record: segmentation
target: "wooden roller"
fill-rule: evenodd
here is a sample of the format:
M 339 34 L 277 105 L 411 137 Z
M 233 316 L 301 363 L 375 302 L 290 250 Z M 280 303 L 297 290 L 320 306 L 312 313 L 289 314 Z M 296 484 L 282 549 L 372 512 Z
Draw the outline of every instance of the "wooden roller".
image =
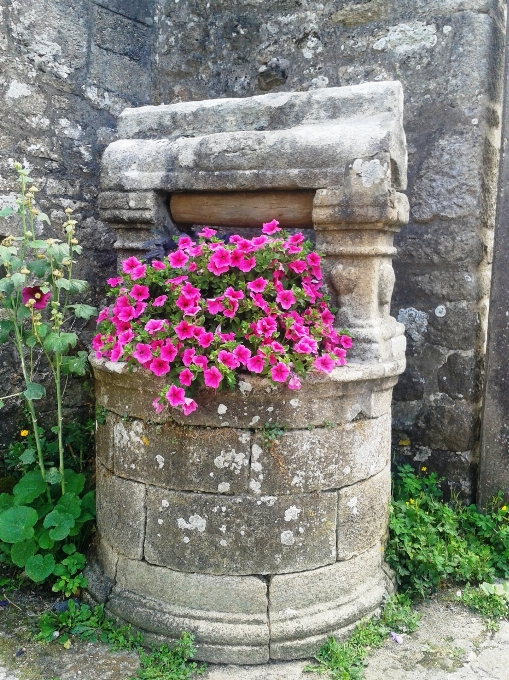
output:
M 264 191 L 242 192 L 201 192 L 175 193 L 171 195 L 170 208 L 172 219 L 178 224 L 190 224 L 232 227 L 261 227 L 262 223 L 277 219 L 283 228 L 312 228 L 312 210 L 315 191 Z

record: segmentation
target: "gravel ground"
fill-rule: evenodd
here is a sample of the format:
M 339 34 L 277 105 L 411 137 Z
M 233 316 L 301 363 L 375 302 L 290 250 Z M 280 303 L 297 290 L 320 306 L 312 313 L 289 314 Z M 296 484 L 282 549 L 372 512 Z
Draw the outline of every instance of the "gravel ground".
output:
M 509 680 L 509 623 L 503 620 L 497 633 L 488 633 L 480 619 L 457 603 L 452 602 L 446 593 L 420 606 L 422 618 L 419 630 L 412 634 L 403 636 L 403 644 L 388 641 L 383 648 L 373 653 L 366 669 L 365 680 Z M 139 663 L 135 654 L 110 652 L 107 646 L 76 641 L 68 651 L 56 643 L 41 646 L 30 641 L 28 631 L 39 614 L 51 605 L 51 601 L 40 595 L 14 593 L 7 596 L 21 608 L 12 605 L 0 609 L 0 680 L 126 680 L 135 675 Z M 305 662 L 291 662 L 258 667 L 210 666 L 204 680 L 311 680 L 318 676 L 303 672 Z

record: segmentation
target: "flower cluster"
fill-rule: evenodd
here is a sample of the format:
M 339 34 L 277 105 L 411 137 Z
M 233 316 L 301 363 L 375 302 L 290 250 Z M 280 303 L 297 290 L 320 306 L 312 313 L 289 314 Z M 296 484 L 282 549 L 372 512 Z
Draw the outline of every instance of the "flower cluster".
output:
M 312 369 L 327 373 L 346 362 L 346 350 L 353 344 L 347 332 L 338 333 L 333 327 L 334 318 L 321 291 L 322 275 L 319 256 L 301 233 L 289 235 L 274 221 L 263 225 L 262 235 L 249 239 L 236 235 L 230 237 L 228 244 L 218 238 L 214 229 L 204 227 L 194 242 L 190 236 L 180 236 L 176 249 L 164 261 L 154 260 L 149 265 L 132 256 L 122 263 L 122 275 L 108 280 L 115 298 L 113 305 L 102 310 L 98 316 L 99 330 L 92 343 L 97 356 L 142 366 L 157 376 L 167 376 L 168 383 L 152 404 L 160 413 L 166 405 L 181 408 L 186 416 L 198 407 L 192 395 L 200 384 L 213 389 L 235 385 L 239 371 L 264 375 L 277 383 L 286 383 L 289 389 L 298 390 L 301 386 L 300 378 Z

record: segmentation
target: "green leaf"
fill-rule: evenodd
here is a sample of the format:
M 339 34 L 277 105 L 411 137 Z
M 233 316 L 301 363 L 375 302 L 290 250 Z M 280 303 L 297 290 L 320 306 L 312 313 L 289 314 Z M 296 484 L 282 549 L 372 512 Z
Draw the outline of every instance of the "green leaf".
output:
M 46 250 L 48 248 L 48 244 L 45 241 L 41 240 L 35 240 L 28 243 L 28 246 L 35 249 L 42 249 Z
M 20 505 L 24 503 L 30 503 L 46 491 L 47 487 L 46 483 L 42 478 L 40 470 L 36 470 L 28 471 L 14 487 L 13 492 L 16 504 Z
M 36 553 L 38 548 L 36 541 L 32 539 L 13 544 L 11 551 L 11 558 L 14 564 L 19 567 L 24 567 L 28 559 Z
M 36 452 L 33 448 L 28 448 L 20 455 L 19 460 L 25 465 L 29 465 L 35 461 L 36 459 Z
M 0 320 L 0 343 L 8 342 L 9 336 L 14 327 L 13 321 L 5 320 Z
M 26 274 L 16 273 L 11 276 L 11 281 L 14 287 L 16 288 L 20 288 L 25 284 L 26 278 Z
M 46 393 L 44 386 L 33 382 L 29 382 L 26 389 L 23 393 L 27 400 L 36 400 L 40 399 L 44 397 Z
M 72 294 L 83 292 L 88 288 L 88 282 L 83 280 L 71 279 L 70 284 L 69 292 Z
M 71 555 L 75 553 L 76 552 L 76 548 L 75 544 L 71 543 L 63 546 L 62 547 L 63 552 L 67 554 L 67 555 Z
M 47 554 L 43 556 L 38 554 L 26 560 L 25 571 L 29 578 L 36 582 L 41 582 L 51 575 L 55 566 L 55 561 L 52 554 Z
M 73 333 L 61 333 L 51 332 L 46 337 L 43 343 L 44 349 L 49 352 L 63 353 L 69 349 L 69 347 L 75 347 L 77 342 L 77 336 Z
M 37 513 L 33 508 L 26 506 L 17 506 L 4 511 L 0 516 L 0 540 L 9 543 L 16 543 L 33 538 L 34 533 L 34 526 L 38 519 Z
M 85 484 L 86 479 L 84 473 L 77 473 L 69 469 L 66 469 L 64 475 L 66 488 L 66 492 L 73 493 L 79 496 L 83 489 Z
M 53 539 L 50 538 L 48 529 L 43 529 L 43 530 L 38 539 L 39 545 L 42 549 L 47 550 L 51 550 L 54 546 L 55 543 Z
M 78 318 L 89 319 L 93 316 L 97 316 L 98 312 L 97 308 L 89 305 L 83 304 L 76 304 L 68 306 L 74 310 L 74 315 Z
M 2 217 L 4 218 L 9 216 L 15 212 L 11 207 L 5 207 L 0 210 L 0 217 Z
M 24 306 L 20 306 L 19 308 L 18 306 L 17 314 L 18 320 L 23 320 L 30 317 L 31 313 L 29 309 L 28 308 Z
M 44 520 L 44 527 L 48 528 L 52 527 L 49 532 L 49 537 L 56 541 L 62 540 L 68 536 L 70 529 L 75 525 L 75 519 L 71 513 L 61 511 L 57 508 L 56 508 L 46 516 Z
M 0 245 L 0 260 L 5 263 L 9 262 L 11 260 L 12 256 L 17 254 L 17 248 L 14 246 L 8 246 L 10 247 Z
M 51 224 L 49 217 L 44 213 L 41 212 L 40 211 L 36 217 L 37 220 L 42 222 L 46 222 L 47 224 Z
M 14 502 L 14 496 L 10 494 L 6 493 L 2 493 L 1 495 L 0 493 L 0 513 L 9 508 L 13 506 Z
M 61 480 L 61 475 L 59 471 L 56 467 L 51 467 L 50 469 L 46 471 L 45 477 L 45 481 L 49 484 L 53 485 L 59 483 Z
M 67 375 L 71 373 L 81 375 L 85 375 L 88 362 L 88 356 L 85 351 L 81 351 L 75 356 L 62 356 L 62 373 Z
M 0 279 L 0 292 L 5 293 L 8 295 L 11 293 L 14 288 L 11 278 L 3 277 L 5 278 Z
M 26 346 L 30 348 L 34 347 L 37 343 L 37 338 L 33 335 L 28 335 L 25 339 L 24 341 Z
M 2 409 L 4 407 L 5 403 L 0 399 L 0 409 Z
M 66 512 L 72 515 L 76 519 L 80 516 L 81 512 L 81 501 L 77 495 L 71 492 L 66 492 L 59 500 L 57 504 L 55 509 L 61 512 Z
M 36 261 L 28 262 L 26 266 L 31 273 L 40 278 L 45 276 L 50 269 L 50 263 L 46 260 L 41 259 Z
M 65 278 L 61 278 L 56 280 L 56 285 L 59 289 L 63 289 L 69 291 L 71 286 L 69 281 Z

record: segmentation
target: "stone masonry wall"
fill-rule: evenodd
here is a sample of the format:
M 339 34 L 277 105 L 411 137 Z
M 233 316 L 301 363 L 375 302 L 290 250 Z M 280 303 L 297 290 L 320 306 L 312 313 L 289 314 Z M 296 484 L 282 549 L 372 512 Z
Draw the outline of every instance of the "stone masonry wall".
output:
M 399 253 L 395 259 L 396 283 L 391 313 L 407 326 L 408 368 L 395 390 L 394 415 L 395 447 L 399 457 L 444 474 L 451 484 L 469 497 L 473 491 L 478 453 L 479 413 L 486 328 L 499 141 L 504 37 L 503 3 L 498 0 L 336 0 L 320 3 L 309 0 L 224 0 L 190 1 L 162 0 L 157 8 L 158 31 L 153 93 L 154 103 L 253 95 L 268 91 L 285 91 L 355 84 L 372 80 L 400 79 L 405 89 L 405 126 L 409 148 L 409 191 L 411 222 L 395 240 Z
M 41 191 L 37 196 L 39 208 L 50 216 L 53 226 L 45 229 L 44 236 L 59 237 L 65 207 L 73 207 L 78 220 L 77 235 L 85 250 L 80 260 L 78 276 L 91 282 L 89 298 L 96 303 L 102 294 L 104 278 L 115 270 L 116 260 L 113 250 L 114 234 L 97 219 L 96 200 L 100 157 L 106 145 L 115 138 L 116 116 L 127 106 L 144 104 L 150 100 L 151 45 L 154 28 L 152 3 L 146 0 L 39 0 L 35 2 L 0 0 L 0 188 L 0 208 L 13 203 L 17 187 L 12 168 L 13 159 L 29 164 L 32 178 Z M 0 352 L 0 390 L 3 394 L 17 392 L 19 377 L 14 369 L 14 355 L 4 346 Z M 6 442 L 16 429 L 20 406 L 10 399 L 0 416 L 0 441 Z M 81 380 L 71 386 L 68 403 L 75 408 L 90 403 L 90 394 L 81 389 Z M 16 220 L 11 218 L 7 221 L 0 220 L 0 239 L 16 227 Z M 49 392 L 42 409 L 54 409 Z
M 115 137 L 115 118 L 124 106 L 203 99 L 354 84 L 372 80 L 401 79 L 405 90 L 405 125 L 409 147 L 409 196 L 412 209 L 411 222 L 397 238 L 396 281 L 392 313 L 408 327 L 408 368 L 396 389 L 394 407 L 395 447 L 400 457 L 439 471 L 468 495 L 472 493 L 478 454 L 478 434 L 499 143 L 504 19 L 503 0 L 331 0 L 321 3 L 310 0 L 128 0 L 44 0 L 30 4 L 15 0 L 0 0 L 0 96 L 4 113 L 0 120 L 0 205 L 8 204 L 14 187 L 9 170 L 11 159 L 20 158 L 34 167 L 33 177 L 43 189 L 39 195 L 40 206 L 58 223 L 67 204 L 81 216 L 80 236 L 86 248 L 82 271 L 92 283 L 91 298 L 101 294 L 101 280 L 114 268 L 113 235 L 98 221 L 95 204 L 99 157 L 105 145 Z M 0 383 L 16 388 L 11 357 L 5 351 L 0 358 Z M 14 412 L 0 423 L 2 436 L 12 431 Z

